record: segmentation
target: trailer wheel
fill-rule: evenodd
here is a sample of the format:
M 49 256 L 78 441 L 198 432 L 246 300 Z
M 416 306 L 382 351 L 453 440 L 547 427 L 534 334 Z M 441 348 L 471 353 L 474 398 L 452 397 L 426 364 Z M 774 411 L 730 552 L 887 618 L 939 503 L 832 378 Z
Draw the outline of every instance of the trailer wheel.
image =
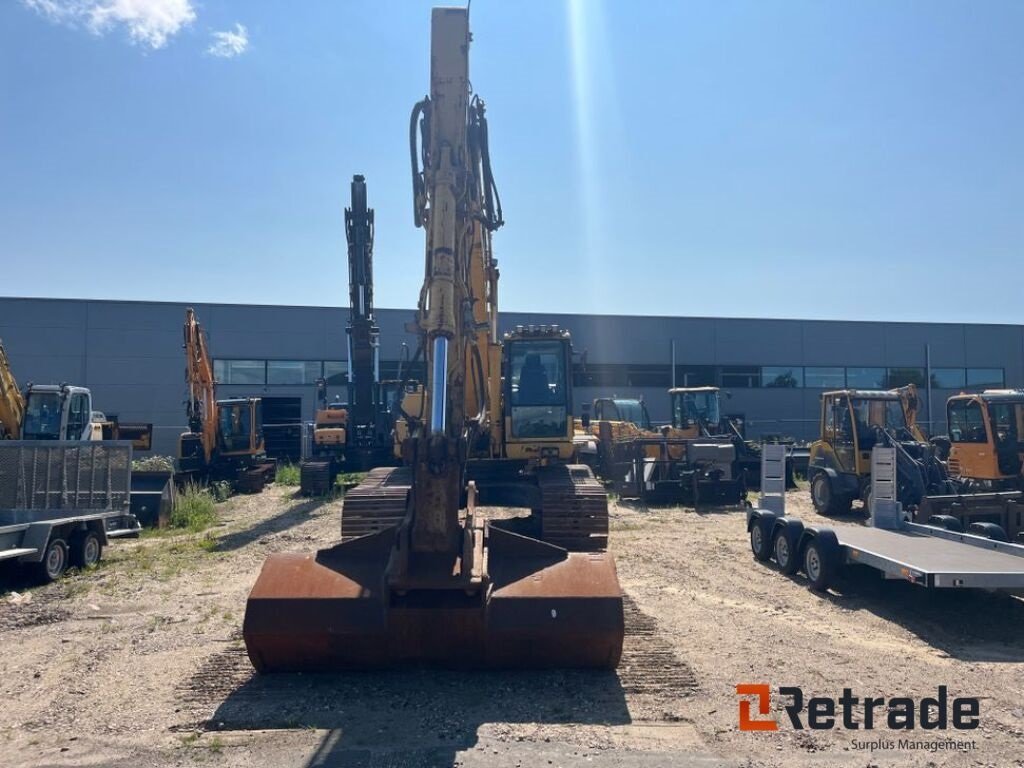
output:
M 774 517 L 758 517 L 751 522 L 750 527 L 750 546 L 756 560 L 763 562 L 769 560 L 772 554 L 771 543 L 771 527 L 774 521 Z
M 1003 528 L 997 524 L 988 522 L 977 522 L 969 525 L 967 533 L 975 535 L 982 536 L 991 540 L 1002 542 L 1008 542 L 1009 538 Z
M 71 563 L 79 568 L 87 568 L 96 566 L 102 557 L 102 543 L 96 531 L 87 531 L 78 535 L 72 540 L 71 553 Z
M 797 543 L 788 527 L 783 525 L 779 527 L 774 536 L 773 545 L 774 558 L 781 573 L 788 575 L 794 574 L 799 569 L 799 559 L 797 549 Z
M 43 583 L 49 583 L 59 578 L 64 572 L 68 565 L 68 544 L 62 539 L 53 537 L 48 544 L 41 562 L 32 564 L 32 571 L 37 580 Z
M 819 591 L 826 591 L 831 585 L 834 580 L 840 564 L 838 546 L 831 546 L 832 542 L 824 539 L 819 535 L 808 541 L 804 548 L 803 555 L 803 569 L 809 581 L 809 586 L 813 589 Z
M 963 533 L 963 527 L 960 520 L 953 516 L 949 515 L 932 515 L 928 518 L 927 525 L 943 529 L 957 533 Z

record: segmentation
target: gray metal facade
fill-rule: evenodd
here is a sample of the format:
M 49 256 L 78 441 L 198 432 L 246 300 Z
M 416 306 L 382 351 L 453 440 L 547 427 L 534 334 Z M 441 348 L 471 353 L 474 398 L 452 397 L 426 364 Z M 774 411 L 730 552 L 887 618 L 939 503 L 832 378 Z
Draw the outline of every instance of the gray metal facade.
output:
M 576 406 L 598 395 L 644 396 L 654 421 L 669 420 L 668 385 L 673 345 L 678 386 L 689 368 L 699 368 L 731 393 L 722 410 L 745 416 L 749 434 L 779 433 L 807 439 L 815 433 L 822 387 L 810 385 L 819 368 L 924 369 L 928 348 L 932 370 L 1001 370 L 1006 387 L 1024 387 L 1024 326 L 1002 325 L 582 315 L 503 312 L 503 331 L 520 324 L 557 324 L 571 331 L 581 370 L 617 369 L 606 378 L 582 377 L 578 381 L 596 380 L 596 386 L 576 386 Z M 185 307 L 192 305 L 209 337 L 211 353 L 220 360 L 346 360 L 346 308 L 46 299 L 0 298 L 0 333 L 20 384 L 68 382 L 90 387 L 95 408 L 129 421 L 154 422 L 156 452 L 172 455 L 178 434 L 185 428 L 182 334 Z M 312 418 L 315 396 L 313 384 L 221 384 L 220 396 L 300 397 L 303 418 Z M 378 310 L 383 361 L 398 361 L 403 341 L 414 349 L 415 339 L 404 329 L 412 310 Z M 772 387 L 737 373 L 765 365 L 807 373 L 808 386 Z M 944 429 L 943 404 L 959 387 L 932 389 L 936 432 Z M 330 390 L 345 397 L 343 385 Z

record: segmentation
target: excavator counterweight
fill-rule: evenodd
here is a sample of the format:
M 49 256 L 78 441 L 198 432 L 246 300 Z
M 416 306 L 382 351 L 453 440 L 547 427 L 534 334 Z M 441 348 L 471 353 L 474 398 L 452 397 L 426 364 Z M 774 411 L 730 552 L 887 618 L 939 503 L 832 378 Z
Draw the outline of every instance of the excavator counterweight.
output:
M 565 377 L 556 375 L 561 343 L 548 335 L 519 339 L 524 365 L 506 376 L 509 418 L 502 417 L 496 306 L 497 268 L 491 253 L 491 232 L 502 224 L 487 153 L 483 102 L 470 93 L 468 66 L 469 29 L 467 8 L 436 8 L 432 15 L 430 96 L 415 106 L 410 133 L 422 135 L 422 152 L 413 151 L 415 220 L 426 231 L 425 276 L 416 319 L 428 376 L 413 413 L 404 405 L 403 467 L 375 470 L 346 496 L 343 513 L 347 541 L 311 554 L 279 554 L 267 559 L 248 599 L 243 631 L 249 657 L 260 672 L 313 671 L 426 664 L 454 667 L 616 667 L 621 657 L 624 630 L 623 601 L 613 558 L 607 551 L 574 552 L 559 544 L 580 539 L 596 527 L 602 543 L 607 532 L 606 500 L 602 494 L 600 514 L 580 514 L 573 485 L 596 486 L 588 471 L 577 476 L 563 466 L 566 488 L 554 488 L 568 501 L 545 510 L 544 528 L 567 526 L 561 538 L 525 536 L 503 521 L 492 523 L 477 505 L 477 486 L 467 475 L 468 456 L 482 446 L 501 445 L 502 420 L 510 421 L 512 434 L 542 440 L 536 459 L 557 458 L 560 433 L 568 430 L 570 406 Z

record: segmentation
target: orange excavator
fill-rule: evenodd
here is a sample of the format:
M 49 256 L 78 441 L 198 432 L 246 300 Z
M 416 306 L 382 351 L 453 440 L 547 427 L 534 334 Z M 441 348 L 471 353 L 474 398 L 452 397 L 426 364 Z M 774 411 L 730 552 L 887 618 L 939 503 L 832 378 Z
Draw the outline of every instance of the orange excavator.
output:
M 184 336 L 187 393 L 186 404 L 188 431 L 180 434 L 178 450 L 178 470 L 181 475 L 202 482 L 210 480 L 226 480 L 241 492 L 259 492 L 273 477 L 276 464 L 266 459 L 262 430 L 261 403 L 260 398 L 244 397 L 217 400 L 215 377 L 205 335 L 192 308 L 188 308 L 185 315 Z
M 470 667 L 616 667 L 621 657 L 624 631 L 623 599 L 612 556 L 602 549 L 582 553 L 491 520 L 476 504 L 476 484 L 467 478 L 468 457 L 479 453 L 510 420 L 512 430 L 549 431 L 557 448 L 568 417 L 565 382 L 550 375 L 564 355 L 549 332 L 521 333 L 503 344 L 496 330 L 497 270 L 491 251 L 491 232 L 501 223 L 493 207 L 482 102 L 470 92 L 468 65 L 469 35 L 468 8 L 435 8 L 431 16 L 431 95 L 414 109 L 411 130 L 423 132 L 422 173 L 415 173 L 416 219 L 426 230 L 425 278 L 415 322 L 427 371 L 426 383 L 402 401 L 402 420 L 409 427 L 401 448 L 405 467 L 376 469 L 358 489 L 364 502 L 399 511 L 394 523 L 317 552 L 273 555 L 266 561 L 247 602 L 242 632 L 250 659 L 259 672 L 382 668 L 408 663 Z M 514 350 L 523 363 L 518 374 L 509 368 L 503 346 Z M 511 416 L 504 419 L 505 391 Z

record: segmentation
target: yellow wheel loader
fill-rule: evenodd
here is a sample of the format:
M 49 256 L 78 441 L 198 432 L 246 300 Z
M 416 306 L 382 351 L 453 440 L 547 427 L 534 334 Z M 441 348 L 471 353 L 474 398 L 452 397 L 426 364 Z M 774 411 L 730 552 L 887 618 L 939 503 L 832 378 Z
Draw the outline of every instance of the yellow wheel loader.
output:
M 636 498 L 650 504 L 733 505 L 742 503 L 747 494 L 742 468 L 738 466 L 735 446 L 729 437 L 708 435 L 697 422 L 687 421 L 654 429 L 645 405 L 640 399 L 596 398 L 578 425 L 583 433 L 596 439 L 594 462 L 600 476 L 612 482 L 616 491 L 625 498 Z M 680 390 L 672 390 L 673 403 L 677 401 Z M 587 445 L 577 437 L 577 445 Z M 715 402 L 717 414 L 717 389 Z
M 572 453 L 571 395 L 568 384 L 568 335 L 553 329 L 526 329 L 499 340 L 497 328 L 497 268 L 491 252 L 491 234 L 502 222 L 490 169 L 483 102 L 470 91 L 468 8 L 436 8 L 431 15 L 431 94 L 414 109 L 409 132 L 422 135 L 422 148 L 413 152 L 415 221 L 426 229 L 425 274 L 415 322 L 427 374 L 423 387 L 402 401 L 404 467 L 376 469 L 345 497 L 343 520 L 353 514 L 366 533 L 313 553 L 278 554 L 267 559 L 248 599 L 242 632 L 250 659 L 259 672 L 328 670 L 419 664 L 471 667 L 616 667 L 621 656 L 624 631 L 623 599 L 612 557 L 607 551 L 575 552 L 546 539 L 523 534 L 490 519 L 477 504 L 477 485 L 468 475 L 469 459 L 534 462 L 543 478 L 545 457 L 558 477 L 539 481 L 544 515 L 552 508 L 568 512 L 552 533 L 582 536 L 579 526 L 590 520 L 579 506 L 575 480 L 597 482 L 554 462 Z M 607 518 L 591 523 L 606 533 Z
M 926 496 L 955 492 L 956 484 L 949 478 L 944 465 L 938 458 L 937 449 L 927 438 L 916 423 L 918 400 L 916 387 L 910 386 L 887 391 L 869 390 L 842 390 L 823 393 L 819 439 L 811 444 L 808 471 L 812 501 L 819 514 L 836 515 L 850 513 L 853 501 L 860 500 L 869 509 L 871 449 L 877 444 L 897 448 L 897 498 L 908 512 L 918 507 Z

